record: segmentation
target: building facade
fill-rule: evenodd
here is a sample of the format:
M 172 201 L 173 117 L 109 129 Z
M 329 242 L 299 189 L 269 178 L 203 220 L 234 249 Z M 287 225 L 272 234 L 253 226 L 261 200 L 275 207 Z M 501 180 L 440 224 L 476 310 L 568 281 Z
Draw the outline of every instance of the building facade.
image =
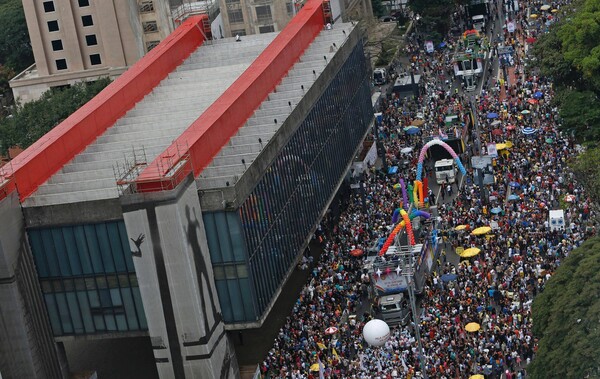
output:
M 15 358 L 0 357 L 0 371 L 9 377 L 58 377 L 65 372 L 60 340 L 148 336 L 160 378 L 235 378 L 239 372 L 228 332 L 262 325 L 346 175 L 368 131 L 373 118 L 369 70 L 359 29 L 352 24 L 337 23 L 328 28 L 321 0 L 310 0 L 297 15 L 297 24 L 278 33 L 266 33 L 235 39 L 208 41 L 201 27 L 208 16 L 191 18 L 107 89 L 21 154 L 11 165 L 0 169 L 0 216 L 14 221 L 0 232 L 0 301 L 24 304 L 19 308 L 0 307 L 0 322 L 11 327 L 0 330 L 0 352 L 11 352 Z M 135 159 L 121 172 L 114 166 L 134 145 L 145 151 L 143 160 Z
M 200 13 L 210 13 L 214 18 L 218 17 L 218 8 L 215 12 L 216 3 L 211 1 L 195 2 L 193 7 L 189 2 L 162 0 L 22 0 L 35 63 L 10 81 L 14 97 L 23 103 L 39 98 L 44 92 L 51 88 L 71 85 L 80 81 L 91 81 L 103 77 L 116 78 L 169 35 L 180 22 L 187 16 Z M 178 19 L 173 19 L 172 10 L 175 14 Z M 209 26 L 207 33 L 211 32 Z

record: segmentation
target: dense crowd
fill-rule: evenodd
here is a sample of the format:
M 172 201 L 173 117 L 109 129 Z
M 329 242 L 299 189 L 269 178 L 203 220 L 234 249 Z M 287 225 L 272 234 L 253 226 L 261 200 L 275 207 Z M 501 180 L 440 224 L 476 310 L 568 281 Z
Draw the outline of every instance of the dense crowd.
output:
M 494 161 L 495 183 L 488 186 L 488 199 L 482 199 L 470 168 L 462 188 L 442 185 L 440 198 L 428 197 L 439 204 L 439 217 L 433 224 L 444 233 L 446 250 L 438 261 L 437 271 L 428 281 L 420 304 L 419 325 L 427 373 L 430 378 L 467 378 L 473 374 L 485 374 L 487 378 L 524 378 L 527 364 L 536 354 L 537 341 L 532 334 L 531 303 L 570 251 L 596 232 L 596 208 L 567 165 L 567 161 L 580 151 L 572 139 L 557 130 L 556 109 L 551 109 L 552 85 L 546 78 L 524 73 L 517 67 L 517 80 L 510 84 L 491 78 L 480 95 L 473 99 L 480 130 L 478 153 L 473 129 L 469 131 L 469 147 L 461 157 L 467 166 L 471 155 L 486 154 L 489 144 L 509 142 Z M 461 91 L 453 92 L 450 56 L 445 49 L 429 55 L 419 50 L 419 37 L 410 37 L 407 46 L 409 55 L 415 57 L 409 70 L 421 73 L 426 84 L 419 99 L 382 99 L 383 118 L 377 137 L 384 141 L 386 164 L 407 167 L 394 176 L 373 168 L 365 175 L 366 201 L 355 195 L 336 224 L 324 238 L 320 260 L 303 264 L 311 270 L 309 279 L 261 367 L 262 373 L 279 378 L 420 378 L 419 355 L 413 325 L 394 327 L 386 344 L 380 348 L 372 348 L 362 340 L 362 326 L 372 317 L 369 313 L 368 277 L 363 270 L 363 259 L 350 256 L 349 252 L 355 249 L 367 250 L 376 241 L 388 233 L 392 214 L 402 201 L 401 191 L 394 187 L 400 177 L 412 182 L 418 152 L 428 136 L 460 132 L 443 125 L 447 114 L 465 114 L 471 104 Z M 500 43 L 514 44 L 517 65 L 521 64 L 525 39 L 542 31 L 529 23 L 524 5 L 516 18 L 519 23 L 515 37 L 507 32 Z M 482 251 L 476 256 L 454 265 L 448 258 L 458 248 L 478 247 Z M 564 208 L 567 225 L 561 230 L 553 229 L 548 220 L 549 210 Z M 402 128 L 417 119 L 425 120 L 419 134 L 407 135 Z M 476 236 L 468 232 L 480 226 L 493 226 L 488 235 Z M 477 322 L 482 328 L 475 332 L 466 332 L 465 324 Z M 330 326 L 338 330 L 330 335 L 324 332 Z M 413 147 L 412 152 L 402 152 L 405 147 Z M 448 44 L 457 43 L 449 37 Z

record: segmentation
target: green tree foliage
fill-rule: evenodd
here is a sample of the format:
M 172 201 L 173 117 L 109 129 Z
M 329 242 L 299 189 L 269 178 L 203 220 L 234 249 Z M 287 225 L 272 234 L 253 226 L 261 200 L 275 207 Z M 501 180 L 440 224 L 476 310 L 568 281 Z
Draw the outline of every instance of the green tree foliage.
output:
M 387 13 L 386 10 L 385 6 L 383 5 L 382 0 L 373 0 L 371 1 L 373 13 L 376 18 L 382 17 L 383 16 Z
M 449 16 L 454 10 L 456 6 L 456 2 L 453 0 L 409 0 L 409 5 L 413 12 L 421 16 L 418 27 L 418 29 L 421 25 L 424 30 L 419 29 L 427 35 L 431 36 L 434 42 L 441 42 L 441 38 L 448 32 L 451 26 L 451 17 Z
M 596 141 L 600 140 L 600 101 L 597 94 L 593 91 L 589 90 L 579 90 L 568 88 L 563 88 L 559 90 L 555 99 L 556 103 L 560 107 L 559 114 L 562 120 L 561 128 L 566 132 L 572 133 L 581 140 L 588 141 Z
M 600 148 L 596 147 L 587 149 L 584 153 L 580 154 L 570 165 L 578 177 L 583 180 L 587 191 L 593 199 L 600 200 L 600 170 L 598 169 L 600 166 Z
M 34 61 L 23 8 L 21 0 L 0 0 L 0 64 L 4 65 L 16 72 L 19 72 L 31 65 Z
M 577 0 L 573 4 L 567 16 L 563 17 L 562 21 L 551 28 L 550 32 L 540 38 L 534 46 L 533 52 L 537 60 L 541 73 L 552 78 L 557 94 L 555 100 L 560 109 L 560 115 L 563 121 L 561 126 L 563 130 L 574 134 L 577 139 L 581 141 L 599 140 L 600 134 L 600 0 Z
M 544 291 L 537 296 L 533 304 L 533 331 L 535 336 L 539 338 L 539 347 L 537 355 L 527 370 L 530 377 L 535 379 L 570 378 L 600 378 L 600 355 L 597 350 L 600 345 L 600 237 L 594 237 L 585 242 L 582 246 L 573 251 L 547 283 Z
M 6 153 L 8 147 L 17 145 L 25 149 L 61 122 L 96 95 L 110 83 L 110 79 L 104 78 L 93 82 L 82 82 L 68 88 L 58 89 L 52 89 L 44 93 L 40 99 L 18 107 L 12 116 L 0 121 L 0 141 L 2 141 L 2 153 Z

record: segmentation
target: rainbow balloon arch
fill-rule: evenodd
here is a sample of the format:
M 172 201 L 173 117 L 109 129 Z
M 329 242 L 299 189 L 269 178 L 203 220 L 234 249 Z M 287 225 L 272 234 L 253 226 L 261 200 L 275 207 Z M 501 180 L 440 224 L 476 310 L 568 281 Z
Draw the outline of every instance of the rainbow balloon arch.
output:
M 416 179 L 413 186 L 409 184 L 407 188 L 404 178 L 400 178 L 398 185 L 394 185 L 394 188 L 400 188 L 402 192 L 403 208 L 396 208 L 392 216 L 392 223 L 397 223 L 380 250 L 378 255 L 381 256 L 385 254 L 393 242 L 397 234 L 405 227 L 407 232 L 408 238 L 411 246 L 415 246 L 415 239 L 412 227 L 411 220 L 417 217 L 430 218 L 430 213 L 417 209 L 423 207 L 425 202 L 424 193 L 427 186 L 425 180 L 425 186 L 422 180 L 423 164 L 427 150 L 434 145 L 439 145 L 445 148 L 451 155 L 462 174 L 466 176 L 466 170 L 460 159 L 454 150 L 446 143 L 438 139 L 434 139 L 426 143 L 421 149 L 417 166 Z M 410 204 L 415 205 L 410 215 L 404 210 L 410 208 Z M 402 217 L 402 221 L 398 222 L 400 217 Z

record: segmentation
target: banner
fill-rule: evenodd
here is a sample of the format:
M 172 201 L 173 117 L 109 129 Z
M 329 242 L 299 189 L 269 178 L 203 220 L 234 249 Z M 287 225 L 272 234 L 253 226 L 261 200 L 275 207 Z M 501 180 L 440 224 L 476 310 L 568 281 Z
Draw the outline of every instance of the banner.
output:
M 425 44 L 425 48 L 427 53 L 433 53 L 434 51 L 434 45 L 432 41 L 426 41 Z

